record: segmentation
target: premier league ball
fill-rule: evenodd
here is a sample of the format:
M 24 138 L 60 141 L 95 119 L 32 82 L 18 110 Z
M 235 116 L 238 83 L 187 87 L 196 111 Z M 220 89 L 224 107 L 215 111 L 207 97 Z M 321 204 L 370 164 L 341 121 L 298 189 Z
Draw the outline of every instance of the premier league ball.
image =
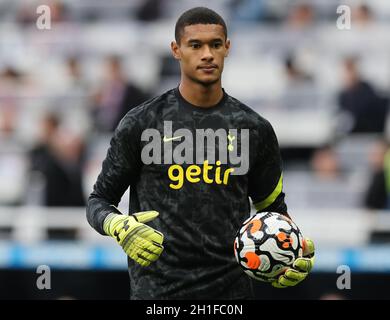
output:
M 270 212 L 258 213 L 246 220 L 238 231 L 234 243 L 234 251 L 236 259 L 239 264 L 250 277 L 260 281 L 271 282 L 277 279 L 279 275 L 292 265 L 296 258 L 302 257 L 303 251 L 303 237 L 299 229 L 294 222 L 285 216 L 278 213 Z

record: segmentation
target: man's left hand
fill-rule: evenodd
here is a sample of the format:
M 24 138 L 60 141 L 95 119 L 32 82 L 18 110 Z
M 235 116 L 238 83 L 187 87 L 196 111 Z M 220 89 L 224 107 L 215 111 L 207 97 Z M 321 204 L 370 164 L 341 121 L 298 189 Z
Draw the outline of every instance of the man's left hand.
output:
M 286 270 L 285 273 L 280 276 L 276 281 L 272 282 L 272 286 L 279 288 L 284 288 L 294 286 L 298 284 L 304 280 L 312 269 L 314 265 L 314 256 L 315 250 L 314 243 L 309 239 L 305 237 L 303 247 L 303 257 L 296 259 L 291 267 Z

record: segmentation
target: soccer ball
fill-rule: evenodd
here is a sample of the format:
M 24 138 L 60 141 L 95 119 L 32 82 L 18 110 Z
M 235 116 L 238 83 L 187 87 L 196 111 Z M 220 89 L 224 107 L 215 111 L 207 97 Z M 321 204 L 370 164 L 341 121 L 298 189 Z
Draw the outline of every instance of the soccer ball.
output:
M 236 259 L 239 264 L 250 277 L 260 281 L 271 282 L 277 279 L 279 275 L 292 265 L 296 258 L 301 257 L 303 253 L 303 237 L 298 227 L 289 218 L 278 213 L 270 212 L 262 212 L 256 214 L 245 221 L 237 233 L 234 243 L 234 251 Z

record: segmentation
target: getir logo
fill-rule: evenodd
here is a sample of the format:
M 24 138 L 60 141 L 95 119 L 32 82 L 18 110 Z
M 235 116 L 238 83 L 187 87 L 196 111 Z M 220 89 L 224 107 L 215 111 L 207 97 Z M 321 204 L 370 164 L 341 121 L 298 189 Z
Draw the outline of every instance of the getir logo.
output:
M 169 186 L 173 189 L 178 189 L 182 188 L 185 179 L 191 183 L 196 183 L 202 181 L 209 184 L 214 183 L 227 185 L 228 183 L 229 175 L 236 170 L 233 168 L 229 168 L 225 170 L 221 173 L 221 162 L 217 161 L 215 166 L 209 165 L 208 160 L 205 160 L 202 166 L 194 165 L 190 165 L 185 171 L 182 165 L 177 164 L 169 166 L 168 172 L 168 176 L 172 182 Z M 214 169 L 214 179 L 209 176 L 209 173 Z

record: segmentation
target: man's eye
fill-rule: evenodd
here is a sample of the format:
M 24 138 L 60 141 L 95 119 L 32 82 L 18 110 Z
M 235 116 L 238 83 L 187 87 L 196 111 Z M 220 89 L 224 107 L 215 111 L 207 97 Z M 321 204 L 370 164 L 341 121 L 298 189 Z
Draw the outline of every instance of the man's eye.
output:
M 218 49 L 219 48 L 223 45 L 220 43 L 214 43 L 214 48 Z
M 200 44 L 194 43 L 190 45 L 192 46 L 191 47 L 194 49 L 199 49 L 200 48 Z

